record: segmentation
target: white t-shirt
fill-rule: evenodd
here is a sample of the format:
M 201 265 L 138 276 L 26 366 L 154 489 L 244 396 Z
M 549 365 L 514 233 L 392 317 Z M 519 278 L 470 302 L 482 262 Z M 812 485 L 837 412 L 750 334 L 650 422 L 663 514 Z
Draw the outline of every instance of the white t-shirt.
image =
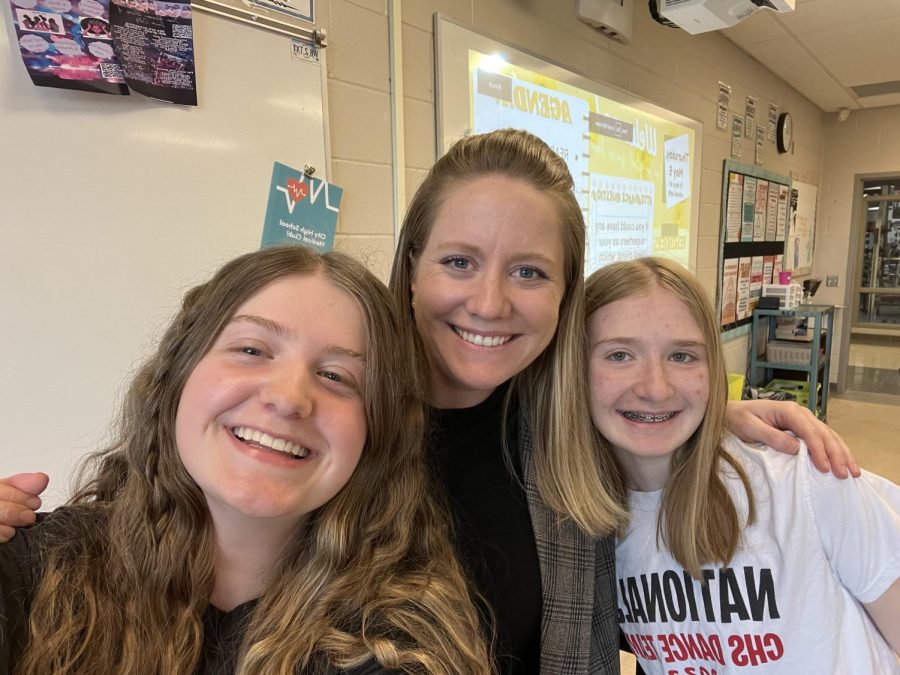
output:
M 900 487 L 865 471 L 862 478 L 842 480 L 819 472 L 810 461 L 804 444 L 797 458 L 766 448 L 757 449 L 729 436 L 724 446 L 748 472 L 758 514 L 755 524 L 745 530 L 736 555 L 728 565 L 708 564 L 702 570 L 706 585 L 692 578 L 667 552 L 657 547 L 657 515 L 662 492 L 629 492 L 632 521 L 616 550 L 619 623 L 647 675 L 719 675 L 736 672 L 807 674 L 851 673 L 855 675 L 900 673 L 900 663 L 860 604 L 878 599 L 900 575 Z M 746 522 L 747 500 L 742 484 L 729 466 L 722 472 L 742 523 Z

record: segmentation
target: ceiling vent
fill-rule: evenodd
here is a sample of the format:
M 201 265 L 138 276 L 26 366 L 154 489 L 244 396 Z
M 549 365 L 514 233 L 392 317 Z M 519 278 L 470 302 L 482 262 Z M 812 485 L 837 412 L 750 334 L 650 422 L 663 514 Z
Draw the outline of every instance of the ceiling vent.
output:
M 852 86 L 851 88 L 857 97 L 861 98 L 875 96 L 895 94 L 900 93 L 900 81 L 884 82 Z

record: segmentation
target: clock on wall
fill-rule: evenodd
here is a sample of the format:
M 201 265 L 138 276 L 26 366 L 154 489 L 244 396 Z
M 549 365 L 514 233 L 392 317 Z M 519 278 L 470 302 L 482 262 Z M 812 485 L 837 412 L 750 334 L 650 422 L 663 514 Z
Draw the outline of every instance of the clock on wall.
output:
M 791 114 L 787 111 L 778 116 L 776 131 L 776 144 L 779 153 L 786 153 L 791 151 L 793 147 L 793 136 L 794 128 Z

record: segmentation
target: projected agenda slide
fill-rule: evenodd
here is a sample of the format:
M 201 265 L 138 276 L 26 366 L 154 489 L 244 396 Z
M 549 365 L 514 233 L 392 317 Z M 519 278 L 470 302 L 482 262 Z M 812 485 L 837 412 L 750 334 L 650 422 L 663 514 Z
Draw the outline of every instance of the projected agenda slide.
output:
M 471 128 L 477 133 L 505 127 L 524 128 L 541 137 L 566 161 L 576 183 L 576 195 L 586 218 L 588 243 L 586 274 L 611 262 L 647 255 L 662 255 L 689 266 L 691 238 L 693 171 L 695 131 L 689 127 L 515 65 L 496 57 L 469 50 Z

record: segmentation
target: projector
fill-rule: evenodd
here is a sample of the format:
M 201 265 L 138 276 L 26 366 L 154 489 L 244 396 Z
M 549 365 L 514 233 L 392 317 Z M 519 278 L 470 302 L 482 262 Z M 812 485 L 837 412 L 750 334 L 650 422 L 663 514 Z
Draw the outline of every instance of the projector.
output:
M 769 9 L 780 13 L 793 11 L 795 7 L 795 0 L 650 0 L 657 2 L 658 12 L 664 19 L 681 28 L 692 35 L 731 27 L 762 9 Z

